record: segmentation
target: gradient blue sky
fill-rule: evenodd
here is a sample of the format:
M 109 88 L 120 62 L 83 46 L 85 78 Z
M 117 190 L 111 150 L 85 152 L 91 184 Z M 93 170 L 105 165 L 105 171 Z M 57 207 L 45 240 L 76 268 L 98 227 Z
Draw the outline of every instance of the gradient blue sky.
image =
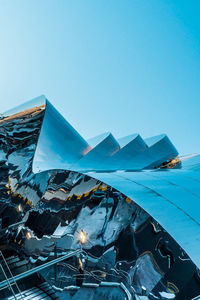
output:
M 182 154 L 200 152 L 200 43 L 200 0 L 195 0 L 162 0 L 94 0 L 72 0 L 42 0 L 14 1 L 0 0 L 0 86 L 1 112 L 13 107 L 41 94 L 45 94 L 52 103 L 86 139 L 109 130 L 117 137 L 137 132 L 146 137 L 166 132 Z

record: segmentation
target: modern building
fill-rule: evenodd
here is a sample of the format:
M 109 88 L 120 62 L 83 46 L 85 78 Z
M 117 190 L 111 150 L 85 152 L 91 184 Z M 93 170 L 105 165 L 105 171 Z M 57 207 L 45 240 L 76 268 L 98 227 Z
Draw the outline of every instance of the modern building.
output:
M 69 300 L 174 299 L 200 299 L 200 155 L 180 156 L 177 150 L 165 134 L 143 139 L 138 133 L 118 139 L 108 132 L 87 141 L 66 121 L 43 95 L 1 115 L 0 122 L 0 285 L 0 299 L 62 299 Z

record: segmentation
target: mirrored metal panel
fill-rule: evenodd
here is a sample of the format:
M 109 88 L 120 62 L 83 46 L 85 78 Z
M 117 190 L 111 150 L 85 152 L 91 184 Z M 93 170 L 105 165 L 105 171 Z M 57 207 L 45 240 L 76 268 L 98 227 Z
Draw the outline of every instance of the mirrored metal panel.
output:
M 177 156 L 178 152 L 165 134 L 144 140 L 137 134 L 116 140 L 110 132 L 87 142 L 78 133 L 56 110 L 45 97 L 42 96 L 21 106 L 1 115 L 0 124 L 0 179 L 0 299 L 64 299 L 69 300 L 130 299 L 197 299 L 200 294 L 200 264 L 199 251 L 200 221 L 199 216 L 200 164 L 199 155 L 182 158 Z

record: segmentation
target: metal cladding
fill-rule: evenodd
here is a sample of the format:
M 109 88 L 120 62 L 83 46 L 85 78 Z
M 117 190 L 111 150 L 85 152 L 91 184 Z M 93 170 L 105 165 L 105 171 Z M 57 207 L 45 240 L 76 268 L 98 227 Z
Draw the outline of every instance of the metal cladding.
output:
M 200 219 L 199 214 L 200 202 L 200 155 L 193 155 L 179 158 L 177 150 L 165 134 L 146 139 L 137 134 L 117 139 L 109 132 L 86 141 L 80 135 L 60 114 L 45 97 L 41 96 L 1 115 L 0 122 L 0 195 L 0 299 L 64 299 L 68 300 L 133 299 L 200 299 Z
M 37 172 L 50 169 L 63 167 L 68 168 L 74 163 L 82 157 L 91 149 L 87 142 L 82 138 L 79 134 L 62 116 L 51 104 L 48 100 L 43 97 L 45 102 L 45 112 L 38 141 L 37 146 L 34 157 L 33 164 L 33 171 Z

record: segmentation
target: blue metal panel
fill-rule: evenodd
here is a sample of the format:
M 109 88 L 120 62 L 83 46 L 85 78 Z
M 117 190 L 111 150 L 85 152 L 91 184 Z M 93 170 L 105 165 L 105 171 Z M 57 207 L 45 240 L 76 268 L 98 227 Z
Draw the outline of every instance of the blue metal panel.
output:
M 78 160 L 88 152 L 91 148 L 88 144 L 79 134 L 60 114 L 50 103 L 47 99 L 46 101 L 46 107 L 45 114 L 36 150 L 33 162 L 33 172 L 37 173 L 38 172 L 51 169 L 60 168 L 70 168 L 71 164 Z
M 162 175 L 163 173 L 162 171 L 159 177 L 160 178 L 151 176 L 152 172 L 142 172 L 138 174 L 131 173 L 127 173 L 124 177 L 144 186 L 163 196 L 165 198 L 170 201 L 176 206 L 185 212 L 198 223 L 200 224 L 200 220 L 199 211 L 196 209 L 200 208 L 200 201 L 199 196 L 195 195 L 193 195 L 190 191 L 186 190 L 182 187 L 176 185 L 172 183 L 166 181 L 162 179 Z
M 185 169 L 200 169 L 200 154 L 192 154 L 194 155 L 185 156 L 181 158 L 182 163 L 182 167 Z
M 110 158 L 115 153 L 119 151 L 120 147 L 119 143 L 117 141 L 111 133 L 107 133 L 95 138 L 95 143 L 93 138 L 92 142 L 93 146 L 96 142 L 98 143 L 84 156 L 74 165 L 71 168 L 74 170 L 83 170 L 81 171 L 88 170 L 100 170 L 109 168 L 109 163 L 107 163 L 108 158 Z
M 192 171 L 186 171 L 182 169 L 180 169 L 171 171 L 164 170 L 156 172 L 151 172 L 151 176 L 155 178 L 164 180 L 171 185 L 177 186 L 188 192 L 194 196 L 200 199 L 200 181 L 195 180 L 193 177 L 194 172 Z M 199 175 L 195 177 L 198 177 L 200 180 L 200 175 Z
M 191 194 L 186 192 L 180 188 L 175 189 L 163 181 L 156 178 L 147 179 L 151 172 L 149 171 L 144 171 L 140 172 L 124 172 L 102 173 L 90 173 L 91 176 L 100 180 L 112 186 L 129 197 L 139 205 L 156 220 L 160 223 L 163 227 L 179 244 L 196 264 L 200 268 L 200 257 L 199 253 L 200 245 L 200 226 L 188 213 L 187 208 L 199 220 L 200 201 Z M 160 171 L 159 175 L 163 175 Z M 170 187 L 174 189 L 170 191 Z M 196 209 L 197 214 L 194 213 Z
M 162 163 L 168 160 L 177 156 L 178 155 L 178 151 L 177 150 L 171 142 L 167 136 L 168 135 L 163 134 L 162 135 L 156 136 L 145 140 L 145 141 L 149 147 L 148 155 L 151 157 L 152 157 L 152 163 L 147 164 L 145 167 L 146 168 L 153 168 L 158 166 Z
M 122 148 L 110 158 L 108 162 L 109 168 L 109 169 L 116 170 L 124 170 L 124 168 L 126 168 L 131 169 L 132 167 L 136 168 L 140 168 L 142 166 L 139 164 L 137 164 L 137 156 L 143 153 L 147 150 L 147 146 L 146 144 L 139 134 L 135 134 L 127 137 L 122 138 L 118 140 Z M 128 165 L 127 167 L 127 163 L 128 161 Z
M 0 149 L 1 177 L 1 190 L 0 213 L 2 221 L 1 239 L 9 249 L 11 243 L 15 244 L 17 253 L 23 252 L 33 263 L 39 260 L 44 260 L 53 255 L 57 245 L 60 253 L 80 247 L 79 235 L 84 229 L 87 239 L 83 249 L 88 260 L 88 275 L 97 269 L 110 279 L 107 269 L 112 273 L 112 278 L 126 285 L 127 291 L 139 295 L 150 295 L 162 300 L 164 295 L 169 298 L 172 290 L 181 300 L 186 291 L 188 299 L 198 295 L 196 288 L 198 286 L 200 261 L 199 251 L 200 247 L 200 154 L 181 158 L 182 162 L 179 169 L 165 170 L 168 161 L 167 168 L 173 167 L 180 160 L 170 161 L 179 153 L 165 134 L 144 140 L 137 134 L 116 140 L 110 132 L 91 139 L 88 144 L 76 131 L 54 108 L 43 95 L 42 96 L 1 116 L 0 125 L 1 145 Z M 55 275 L 43 273 L 44 277 L 55 281 L 56 287 L 60 284 Z M 65 264 L 61 269 L 62 277 L 69 278 Z M 75 266 L 77 262 L 71 261 L 70 266 Z M 194 287 L 188 292 L 191 281 Z M 109 268 L 105 262 L 105 258 L 109 260 Z M 5 225 L 9 218 L 9 226 Z M 182 277 L 181 271 L 187 275 Z M 162 169 L 157 168 L 162 164 Z

